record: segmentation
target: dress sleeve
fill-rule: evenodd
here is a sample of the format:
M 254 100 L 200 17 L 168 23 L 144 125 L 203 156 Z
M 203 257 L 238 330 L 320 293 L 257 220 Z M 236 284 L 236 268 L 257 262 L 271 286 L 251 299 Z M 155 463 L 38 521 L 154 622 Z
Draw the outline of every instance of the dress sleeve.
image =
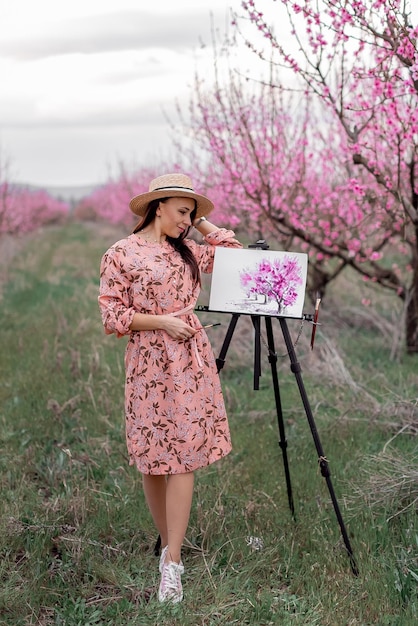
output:
M 235 238 L 235 234 L 232 230 L 228 230 L 223 228 L 219 228 L 205 236 L 203 244 L 198 244 L 195 242 L 189 241 L 193 244 L 192 250 L 198 262 L 200 270 L 204 273 L 212 273 L 213 268 L 215 249 L 217 246 L 233 248 L 243 248 L 242 244 Z
M 122 253 L 111 247 L 104 255 L 101 262 L 100 271 L 100 285 L 98 301 L 105 333 L 110 334 L 114 333 L 118 338 L 131 333 L 130 327 L 135 313 L 132 303 L 130 292 L 130 282 L 122 268 L 121 263 L 123 257 Z

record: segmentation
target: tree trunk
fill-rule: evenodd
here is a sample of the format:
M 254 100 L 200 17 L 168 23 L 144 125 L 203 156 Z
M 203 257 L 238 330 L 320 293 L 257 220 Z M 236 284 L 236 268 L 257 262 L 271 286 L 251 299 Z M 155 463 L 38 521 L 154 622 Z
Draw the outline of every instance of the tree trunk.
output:
M 416 254 L 413 270 L 413 278 L 410 289 L 407 295 L 406 316 L 405 322 L 406 326 L 406 346 L 407 352 L 411 354 L 418 353 L 418 259 Z

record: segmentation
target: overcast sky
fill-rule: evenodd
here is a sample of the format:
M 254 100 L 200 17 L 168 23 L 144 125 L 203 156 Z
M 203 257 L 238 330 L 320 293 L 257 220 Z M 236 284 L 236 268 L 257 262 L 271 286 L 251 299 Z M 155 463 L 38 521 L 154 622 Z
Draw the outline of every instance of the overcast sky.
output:
M 2 158 L 10 161 L 11 176 L 14 180 L 42 185 L 77 185 L 94 184 L 106 180 L 109 170 L 116 171 L 118 162 L 123 161 L 127 166 L 157 161 L 165 151 L 167 128 L 163 110 L 171 113 L 173 104 L 177 99 L 187 104 L 195 70 L 204 71 L 214 60 L 210 52 L 211 14 L 218 32 L 224 32 L 230 23 L 230 7 L 239 8 L 241 0 L 71 0 L 67 2 L 55 0 L 0 0 L 0 147 Z
M 213 55 L 211 49 L 211 24 L 220 35 L 230 27 L 231 9 L 239 11 L 242 0 L 0 0 L 0 162 L 10 161 L 9 178 L 16 181 L 49 186 L 89 185 L 105 182 L 110 173 L 117 174 L 119 161 L 130 169 L 148 164 L 157 165 L 167 153 L 168 124 L 164 112 L 177 122 L 173 107 L 177 101 L 187 108 L 196 69 L 201 76 L 209 76 L 213 70 Z M 243 45 L 236 57 L 243 73 L 256 60 Z M 264 11 L 274 11 L 275 25 L 284 23 L 277 16 L 281 3 L 266 2 Z M 411 0 L 415 21 L 418 16 L 418 0 Z M 282 29 L 280 37 L 292 43 L 290 34 Z

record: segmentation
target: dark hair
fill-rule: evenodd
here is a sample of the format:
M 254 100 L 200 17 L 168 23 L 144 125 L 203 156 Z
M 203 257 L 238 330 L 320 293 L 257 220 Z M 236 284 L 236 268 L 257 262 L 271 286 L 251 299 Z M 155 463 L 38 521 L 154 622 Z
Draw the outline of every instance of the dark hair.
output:
M 179 252 L 183 260 L 190 268 L 190 269 L 194 283 L 200 284 L 200 271 L 196 259 L 188 245 L 184 240 L 190 230 L 188 229 L 177 238 L 166 237 L 167 242 L 169 242 L 172 247 Z M 136 233 L 145 228 L 155 220 L 156 216 L 156 212 L 160 202 L 164 203 L 171 198 L 166 197 L 160 199 L 152 200 L 149 204 L 143 220 L 135 227 L 133 233 Z M 196 215 L 197 207 L 196 200 L 194 200 L 195 206 L 190 215 L 192 223 Z

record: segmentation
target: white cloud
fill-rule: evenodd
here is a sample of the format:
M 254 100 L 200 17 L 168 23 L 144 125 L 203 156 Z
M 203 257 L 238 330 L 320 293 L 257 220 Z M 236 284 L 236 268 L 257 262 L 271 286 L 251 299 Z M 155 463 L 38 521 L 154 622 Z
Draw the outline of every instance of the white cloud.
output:
M 51 57 L 31 62 L 32 70 L 18 65 L 9 69 L 14 75 L 13 90 L 5 89 L 5 96 L 0 102 L 0 116 L 6 126 L 56 125 L 59 119 L 66 124 L 73 122 L 75 124 L 94 121 L 95 116 L 103 119 L 108 114 L 110 124 L 120 114 L 120 122 L 125 118 L 127 110 L 132 111 L 158 99 L 169 100 L 172 94 L 177 97 L 186 91 L 188 83 L 186 76 L 192 71 L 192 64 L 187 63 L 187 71 L 182 77 L 177 66 L 185 64 L 184 55 L 172 51 L 167 61 L 159 50 L 149 50 L 136 53 L 121 52 L 92 55 L 86 58 L 81 54 L 69 55 L 64 58 Z
M 0 41 L 0 54 L 17 59 L 33 59 L 51 56 L 58 56 L 75 53 L 88 54 L 113 51 L 146 49 L 157 45 L 166 50 L 185 50 L 195 47 L 201 39 L 208 40 L 210 36 L 209 10 L 193 10 L 180 14 L 172 9 L 178 5 L 170 5 L 166 13 L 160 16 L 145 11 L 121 11 L 95 16 L 79 17 L 65 20 L 61 19 L 55 23 L 41 24 L 39 28 L 27 34 L 19 33 L 11 37 L 6 31 Z
M 135 154 L 141 161 L 166 135 L 166 122 L 162 109 L 172 110 L 174 101 L 178 99 L 186 101 L 196 67 L 212 67 L 210 48 L 201 47 L 201 41 L 210 42 L 212 13 L 217 27 L 229 24 L 229 4 L 239 5 L 239 0 L 176 1 L 166 0 L 73 0 L 67 3 L 50 0 L 0 0 L 0 78 L 2 82 L 2 97 L 0 101 L 0 146 L 10 157 L 19 179 L 42 184 L 90 184 L 111 158 L 135 160 Z

